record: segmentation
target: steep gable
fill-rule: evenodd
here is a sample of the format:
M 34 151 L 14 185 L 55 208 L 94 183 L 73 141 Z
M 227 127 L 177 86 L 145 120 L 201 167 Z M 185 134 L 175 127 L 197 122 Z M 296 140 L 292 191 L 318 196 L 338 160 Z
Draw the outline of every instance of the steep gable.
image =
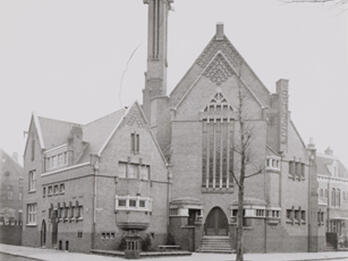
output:
M 124 115 L 127 110 L 123 108 L 101 118 L 91 122 L 83 126 L 83 136 L 85 141 L 89 143 L 89 153 L 98 153 L 102 147 L 108 137 L 112 132 L 115 127 L 120 121 Z
M 76 126 L 80 124 L 76 123 L 70 122 L 40 117 L 38 117 L 40 123 L 43 139 L 46 146 L 45 149 L 49 149 L 63 144 L 67 142 L 67 139 L 70 133 L 73 126 Z
M 269 92 L 250 67 L 234 47 L 226 36 L 218 30 L 216 34 L 182 79 L 174 89 L 170 95 L 170 103 L 173 108 L 176 108 L 201 76 L 207 77 L 215 84 L 219 85 L 234 74 L 240 75 L 242 84 L 252 95 L 260 103 L 261 107 L 267 107 L 269 103 Z
M 125 125 L 132 126 L 136 124 L 139 127 L 146 129 L 149 133 L 157 149 L 161 156 L 162 160 L 166 163 L 166 160 L 164 155 L 156 139 L 151 130 L 141 106 L 140 106 L 138 102 L 136 102 L 131 106 L 129 107 L 119 119 L 119 121 L 115 124 L 113 129 L 103 144 L 98 153 L 99 156 L 102 156 L 102 154 L 113 138 L 118 130 L 122 125 Z

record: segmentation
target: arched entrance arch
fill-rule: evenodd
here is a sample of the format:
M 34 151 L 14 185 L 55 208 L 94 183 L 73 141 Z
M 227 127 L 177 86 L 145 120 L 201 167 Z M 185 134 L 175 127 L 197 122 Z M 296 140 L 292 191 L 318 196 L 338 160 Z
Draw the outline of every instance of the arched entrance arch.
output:
M 45 247 L 46 245 L 46 235 L 47 229 L 45 220 L 43 220 L 41 225 L 40 238 L 41 243 L 41 247 Z
M 209 213 L 206 219 L 204 227 L 205 231 L 205 234 L 209 236 L 218 236 L 228 235 L 228 220 L 223 210 L 219 207 L 214 207 Z

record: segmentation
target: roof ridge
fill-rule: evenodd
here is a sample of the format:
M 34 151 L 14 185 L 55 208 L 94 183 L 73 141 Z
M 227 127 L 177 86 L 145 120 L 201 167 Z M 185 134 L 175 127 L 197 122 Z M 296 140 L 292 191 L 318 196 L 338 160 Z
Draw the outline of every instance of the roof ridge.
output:
M 121 108 L 117 110 L 116 110 L 105 115 L 101 117 L 91 121 L 81 125 L 86 126 L 96 122 L 103 119 L 107 118 L 107 117 L 112 115 L 113 114 L 117 112 L 121 112 L 122 110 L 126 110 L 125 108 Z
M 57 119 L 50 118 L 37 115 L 38 118 L 41 119 L 50 120 L 59 122 L 63 123 L 72 124 L 84 125 L 83 124 L 76 122 L 69 121 Z

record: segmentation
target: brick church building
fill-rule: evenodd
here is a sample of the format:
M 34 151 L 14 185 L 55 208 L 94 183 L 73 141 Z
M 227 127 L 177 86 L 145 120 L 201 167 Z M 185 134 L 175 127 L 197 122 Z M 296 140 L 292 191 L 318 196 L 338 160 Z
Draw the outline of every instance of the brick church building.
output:
M 318 219 L 318 186 L 315 148 L 313 144 L 306 146 L 291 119 L 289 111 L 288 80 L 281 79 L 276 82 L 276 92 L 271 94 L 225 35 L 223 24 L 217 24 L 216 31 L 209 43 L 171 93 L 167 93 L 167 38 L 168 16 L 173 0 L 144 0 L 148 7 L 148 59 L 145 85 L 142 105 L 135 103 L 127 109 L 122 109 L 90 123 L 82 124 L 49 119 L 33 114 L 24 155 L 24 164 L 27 177 L 25 181 L 24 212 L 26 223 L 23 228 L 23 244 L 78 251 L 88 251 L 92 249 L 118 249 L 127 233 L 138 233 L 151 239 L 153 249 L 161 244 L 174 243 L 189 251 L 232 251 L 235 246 L 235 239 L 238 189 L 233 178 L 240 165 L 238 150 L 240 95 L 243 94 L 243 112 L 252 137 L 250 142 L 248 175 L 259 169 L 261 173 L 247 179 L 244 206 L 245 251 L 250 252 L 264 252 L 319 251 L 325 248 L 325 228 Z

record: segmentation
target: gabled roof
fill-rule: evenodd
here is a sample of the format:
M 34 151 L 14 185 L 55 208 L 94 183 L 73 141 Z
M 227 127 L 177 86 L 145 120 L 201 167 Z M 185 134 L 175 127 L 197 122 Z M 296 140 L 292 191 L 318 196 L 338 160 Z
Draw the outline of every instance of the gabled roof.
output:
M 204 50 L 181 80 L 170 94 L 171 104 L 175 109 L 182 101 L 189 91 L 197 82 L 212 61 L 215 59 L 216 55 L 220 53 L 226 60 L 228 64 L 235 72 L 240 70 L 239 69 L 242 64 L 243 69 L 243 73 L 241 77 L 241 83 L 246 88 L 262 107 L 268 107 L 270 93 L 250 67 L 224 34 L 218 38 L 216 34 Z
M 49 149 L 63 144 L 66 143 L 67 139 L 73 126 L 79 126 L 79 124 L 77 123 L 51 119 L 39 116 L 38 119 L 40 126 L 44 144 L 45 144 L 45 149 Z
M 67 143 L 67 140 L 71 132 L 72 126 L 80 126 L 83 131 L 83 140 L 85 144 L 83 153 L 76 163 L 88 162 L 90 159 L 89 154 L 97 154 L 100 156 L 109 143 L 124 119 L 126 118 L 132 108 L 136 108 L 139 112 L 158 150 L 166 164 L 166 161 L 164 156 L 157 141 L 148 125 L 147 120 L 141 106 L 136 101 L 132 106 L 127 109 L 123 108 L 86 124 L 79 124 L 77 123 L 51 119 L 42 117 L 37 117 L 39 125 L 35 123 L 38 130 L 42 136 L 43 141 L 46 146 L 45 148 L 48 149 Z
M 115 127 L 121 120 L 125 114 L 126 110 L 127 109 L 123 108 L 103 117 L 89 123 L 83 126 L 83 140 L 89 143 L 89 151 L 92 153 L 97 154 L 101 149 L 103 145 L 106 141 L 108 137 Z
M 31 118 L 29 128 L 29 133 L 31 130 L 32 126 L 34 126 L 37 132 L 38 138 L 39 138 L 39 142 L 41 149 L 45 149 L 45 146 L 41 129 L 41 126 L 38 117 L 35 112 L 33 112 Z M 29 139 L 28 140 L 29 135 L 26 140 L 25 149 L 24 147 L 24 152 L 25 154 L 28 145 Z
M 136 108 L 139 112 L 141 117 L 145 124 L 146 125 L 144 127 L 148 130 L 150 135 L 154 142 L 156 147 L 162 158 L 165 164 L 167 163 L 166 159 L 155 137 L 148 124 L 148 122 L 144 112 L 142 108 L 137 101 L 135 103 L 126 110 L 124 110 L 122 116 L 120 113 L 119 117 L 120 115 L 118 122 L 115 122 L 114 127 L 99 150 L 97 155 L 101 156 L 103 152 L 123 122 L 128 116 L 132 117 L 132 115 L 130 115 L 131 109 Z
M 322 154 L 318 153 L 316 160 L 317 168 L 318 175 L 321 175 L 333 177 L 348 178 L 348 172 L 347 170 L 340 160 L 330 155 Z M 337 172 L 337 176 L 334 176 L 332 172 L 333 172 L 333 164 L 336 164 Z
M 47 118 L 33 114 L 31 122 L 35 125 L 39 138 L 41 148 L 47 150 L 66 143 L 71 132 L 72 126 L 78 126 L 83 128 L 83 141 L 89 145 L 85 147 L 85 151 L 83 156 L 80 160 L 84 161 L 89 160 L 89 154 L 98 152 L 116 124 L 120 121 L 126 109 L 120 109 L 110 114 L 86 124 L 80 124 L 75 122 L 71 122 Z

